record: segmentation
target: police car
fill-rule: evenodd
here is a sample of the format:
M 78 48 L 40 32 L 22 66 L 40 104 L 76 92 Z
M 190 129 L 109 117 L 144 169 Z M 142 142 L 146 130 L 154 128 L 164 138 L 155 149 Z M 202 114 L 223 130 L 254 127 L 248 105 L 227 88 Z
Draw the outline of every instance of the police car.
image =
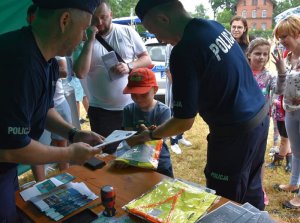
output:
M 159 88 L 157 93 L 156 94 L 156 98 L 159 100 L 164 102 L 165 95 L 166 89 L 166 78 L 165 66 L 166 48 L 166 44 L 160 43 L 158 42 L 156 38 L 152 38 L 154 39 L 150 39 L 146 40 L 145 44 L 148 52 L 152 60 L 153 65 L 152 70 L 155 74 L 156 76 L 156 80 Z

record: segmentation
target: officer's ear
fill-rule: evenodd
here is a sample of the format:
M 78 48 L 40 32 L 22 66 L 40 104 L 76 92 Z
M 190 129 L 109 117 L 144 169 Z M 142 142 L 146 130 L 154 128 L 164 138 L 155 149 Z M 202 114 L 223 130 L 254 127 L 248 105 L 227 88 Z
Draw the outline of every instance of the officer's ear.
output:
M 62 33 L 64 33 L 66 29 L 66 28 L 69 24 L 71 20 L 71 16 L 70 12 L 66 11 L 61 14 L 59 22 L 60 22 L 60 28 Z
M 163 13 L 159 13 L 157 16 L 156 14 L 156 18 L 160 23 L 165 24 L 165 25 L 170 23 L 170 18 L 166 15 Z

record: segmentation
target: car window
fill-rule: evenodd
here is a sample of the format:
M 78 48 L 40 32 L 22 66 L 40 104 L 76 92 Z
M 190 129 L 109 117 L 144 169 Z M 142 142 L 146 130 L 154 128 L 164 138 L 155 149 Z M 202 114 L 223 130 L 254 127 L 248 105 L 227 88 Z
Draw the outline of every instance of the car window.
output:
M 153 46 L 146 46 L 147 48 L 147 50 L 153 62 L 154 61 L 165 62 L 165 47 L 167 46 L 163 45 L 157 45 Z

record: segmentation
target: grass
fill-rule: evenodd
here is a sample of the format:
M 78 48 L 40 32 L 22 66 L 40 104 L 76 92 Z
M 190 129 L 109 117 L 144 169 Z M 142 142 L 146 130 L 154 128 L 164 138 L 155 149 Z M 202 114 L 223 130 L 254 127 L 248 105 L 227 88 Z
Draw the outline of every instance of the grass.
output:
M 207 144 L 206 137 L 208 133 L 208 129 L 207 126 L 201 118 L 197 117 L 192 129 L 186 132 L 185 136 L 194 144 L 190 147 L 181 146 L 182 150 L 182 154 L 177 155 L 171 151 L 171 156 L 175 177 L 184 179 L 204 185 L 205 185 L 205 177 L 203 172 L 206 162 L 206 150 Z M 273 189 L 272 186 L 277 183 L 282 183 L 284 184 L 289 182 L 289 174 L 285 173 L 284 168 L 278 168 L 274 170 L 265 169 L 264 185 L 270 201 L 268 206 L 266 206 L 266 210 L 275 218 L 283 222 L 292 223 L 296 223 L 300 222 L 300 211 L 295 211 L 283 209 L 281 206 L 281 202 L 292 198 L 295 194 L 284 192 L 278 192 Z M 33 180 L 31 172 L 28 172 L 19 177 L 20 185 Z M 272 131 L 270 131 L 268 142 L 267 150 L 266 154 L 268 153 L 269 149 L 272 145 Z M 83 129 L 89 130 L 89 123 L 83 123 Z M 266 155 L 266 164 L 267 163 L 271 162 L 270 158 Z M 53 171 L 50 175 L 58 173 L 58 171 Z M 272 130 L 272 124 L 269 129 Z

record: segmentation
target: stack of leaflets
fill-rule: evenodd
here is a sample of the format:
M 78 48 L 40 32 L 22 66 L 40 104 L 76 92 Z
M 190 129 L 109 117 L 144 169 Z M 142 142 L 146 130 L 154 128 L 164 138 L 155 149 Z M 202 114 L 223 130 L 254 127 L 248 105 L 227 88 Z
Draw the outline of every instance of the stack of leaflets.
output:
M 199 188 L 176 179 L 167 179 L 159 183 L 150 191 L 138 198 L 130 202 L 122 208 L 126 210 L 126 211 L 139 217 L 149 222 L 183 223 L 181 222 L 190 223 L 194 222 L 206 212 L 216 199 L 218 196 L 207 192 Z
M 250 204 L 246 203 L 241 206 L 238 205 L 232 202 L 228 202 L 223 205 L 206 215 L 198 221 L 196 222 L 201 223 L 221 223 L 219 222 L 226 223 L 275 223 L 275 221 L 270 218 L 268 212 L 264 211 L 261 211 Z
M 50 178 L 37 184 L 32 187 L 25 190 L 20 193 L 24 200 L 32 202 L 40 211 L 44 212 L 47 216 L 56 221 L 59 220 L 95 199 L 98 198 L 83 182 L 79 183 L 75 183 L 71 182 L 74 178 L 73 176 L 67 173 L 63 173 L 61 174 Z

